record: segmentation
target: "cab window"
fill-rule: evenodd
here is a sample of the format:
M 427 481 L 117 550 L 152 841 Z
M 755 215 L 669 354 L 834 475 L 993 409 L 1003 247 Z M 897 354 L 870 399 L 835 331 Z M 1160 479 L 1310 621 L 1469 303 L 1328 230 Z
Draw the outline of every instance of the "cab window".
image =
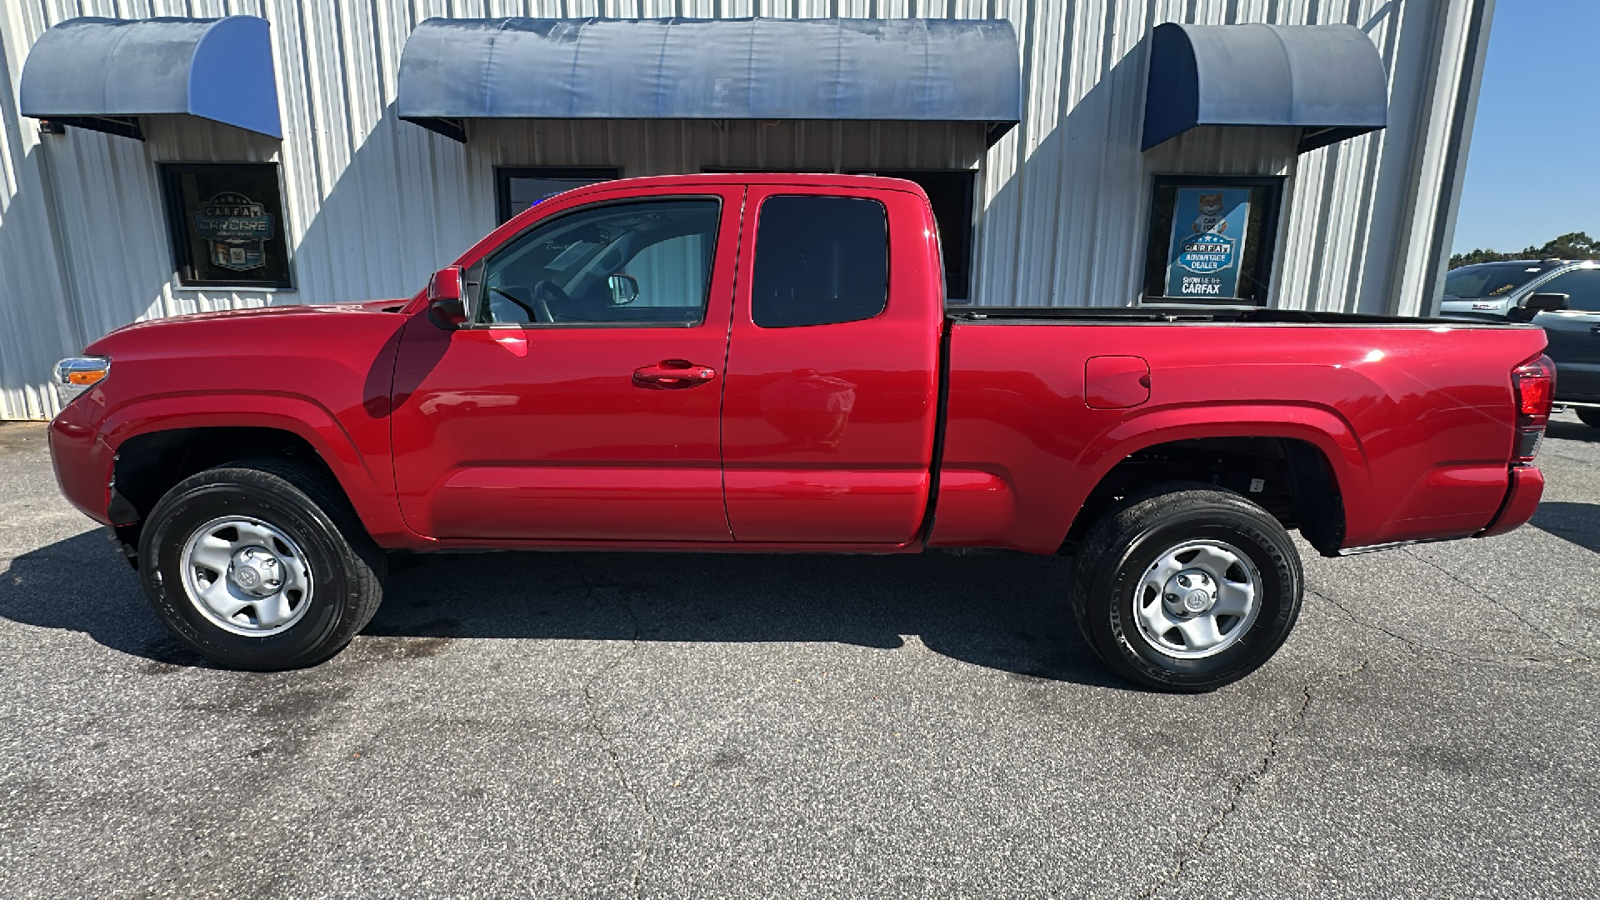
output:
M 861 198 L 806 196 L 780 196 L 768 198 L 761 207 L 756 239 L 751 307 L 753 322 L 763 328 L 812 326 L 864 320 L 878 316 L 886 308 L 888 285 L 888 242 L 886 209 L 878 201 Z
M 538 225 L 489 259 L 478 286 L 478 323 L 571 326 L 614 325 L 698 325 L 704 318 L 719 215 L 719 200 L 697 198 L 637 201 L 583 208 Z
M 1590 312 L 1600 312 L 1600 269 L 1580 269 L 1558 276 L 1537 289 L 1538 293 L 1568 294 L 1567 309 L 1575 311 Z

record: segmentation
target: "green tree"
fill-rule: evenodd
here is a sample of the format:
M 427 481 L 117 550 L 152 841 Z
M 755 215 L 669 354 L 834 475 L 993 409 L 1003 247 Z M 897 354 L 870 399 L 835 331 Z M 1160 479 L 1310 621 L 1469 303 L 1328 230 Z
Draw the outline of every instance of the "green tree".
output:
M 1452 255 L 1448 266 L 1453 269 L 1468 265 L 1490 262 L 1496 262 L 1516 258 L 1514 255 L 1502 253 L 1487 249 L 1475 249 L 1466 253 Z
M 1574 232 L 1559 236 L 1540 246 L 1530 246 L 1519 253 L 1503 253 L 1488 249 L 1475 249 L 1466 253 L 1452 255 L 1450 262 L 1450 269 L 1473 264 L 1518 259 L 1600 259 L 1600 242 L 1583 232 Z
M 1525 252 L 1529 258 L 1590 259 L 1600 259 L 1600 243 L 1583 232 L 1575 232 L 1559 236 L 1540 247 L 1529 247 Z

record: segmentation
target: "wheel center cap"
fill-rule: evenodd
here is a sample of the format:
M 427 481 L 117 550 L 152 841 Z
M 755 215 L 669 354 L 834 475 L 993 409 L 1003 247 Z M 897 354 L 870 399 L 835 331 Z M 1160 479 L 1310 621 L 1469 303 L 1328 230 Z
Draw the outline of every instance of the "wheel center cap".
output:
M 1167 608 L 1174 615 L 1189 617 L 1207 614 L 1216 604 L 1216 582 L 1208 573 L 1195 569 L 1189 569 L 1178 573 L 1167 582 L 1164 593 L 1164 601 Z
M 1187 611 L 1197 614 L 1204 612 L 1212 605 L 1212 597 L 1204 590 L 1196 589 L 1185 595 L 1183 599 L 1183 605 Z
M 268 596 L 276 592 L 282 587 L 284 574 L 281 561 L 265 547 L 252 546 L 241 549 L 234 554 L 229 575 L 234 584 L 244 592 L 253 596 Z

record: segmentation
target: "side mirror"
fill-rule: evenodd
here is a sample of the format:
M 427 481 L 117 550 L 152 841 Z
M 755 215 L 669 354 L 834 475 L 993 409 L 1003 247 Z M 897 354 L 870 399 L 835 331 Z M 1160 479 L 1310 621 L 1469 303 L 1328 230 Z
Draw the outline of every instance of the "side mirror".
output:
M 639 283 L 634 277 L 619 273 L 608 276 L 608 284 L 611 294 L 611 306 L 616 307 L 630 305 L 639 297 Z
M 453 266 L 438 271 L 431 277 L 427 293 L 430 319 L 439 327 L 446 330 L 457 330 L 466 322 L 467 317 L 463 297 L 462 268 Z
M 1526 298 L 1521 305 L 1508 311 L 1508 319 L 1519 322 L 1527 322 L 1532 320 L 1538 313 L 1568 309 L 1569 294 L 1556 293 L 1535 293 Z
M 1570 295 L 1558 293 L 1535 293 L 1527 298 L 1523 304 L 1524 308 L 1538 312 L 1562 310 L 1567 309 Z

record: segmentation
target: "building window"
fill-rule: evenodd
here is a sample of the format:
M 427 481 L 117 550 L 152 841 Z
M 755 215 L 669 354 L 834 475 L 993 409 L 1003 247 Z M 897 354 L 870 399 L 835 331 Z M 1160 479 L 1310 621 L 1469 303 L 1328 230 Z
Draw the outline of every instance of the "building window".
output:
M 974 203 L 977 173 L 973 170 L 881 170 L 854 173 L 904 179 L 920 185 L 928 197 L 939 232 L 944 271 L 946 299 L 959 302 L 971 300 L 971 264 L 973 237 Z
M 495 170 L 496 182 L 497 224 L 502 224 L 541 201 L 575 188 L 621 177 L 619 169 L 604 167 L 556 168 L 542 167 L 503 167 Z
M 1148 234 L 1144 300 L 1148 302 L 1207 303 L 1265 305 L 1268 300 L 1283 186 L 1282 178 L 1183 176 L 1156 176 Z
M 174 265 L 181 285 L 188 287 L 220 286 L 225 287 L 291 288 L 292 282 L 278 167 L 276 163 L 196 163 L 160 165 Z
M 887 214 L 882 204 L 871 199 L 815 196 L 775 196 L 762 202 L 758 223 L 751 294 L 751 311 L 754 324 L 764 328 L 812 326 L 866 320 L 878 315 L 886 308 L 888 277 Z

